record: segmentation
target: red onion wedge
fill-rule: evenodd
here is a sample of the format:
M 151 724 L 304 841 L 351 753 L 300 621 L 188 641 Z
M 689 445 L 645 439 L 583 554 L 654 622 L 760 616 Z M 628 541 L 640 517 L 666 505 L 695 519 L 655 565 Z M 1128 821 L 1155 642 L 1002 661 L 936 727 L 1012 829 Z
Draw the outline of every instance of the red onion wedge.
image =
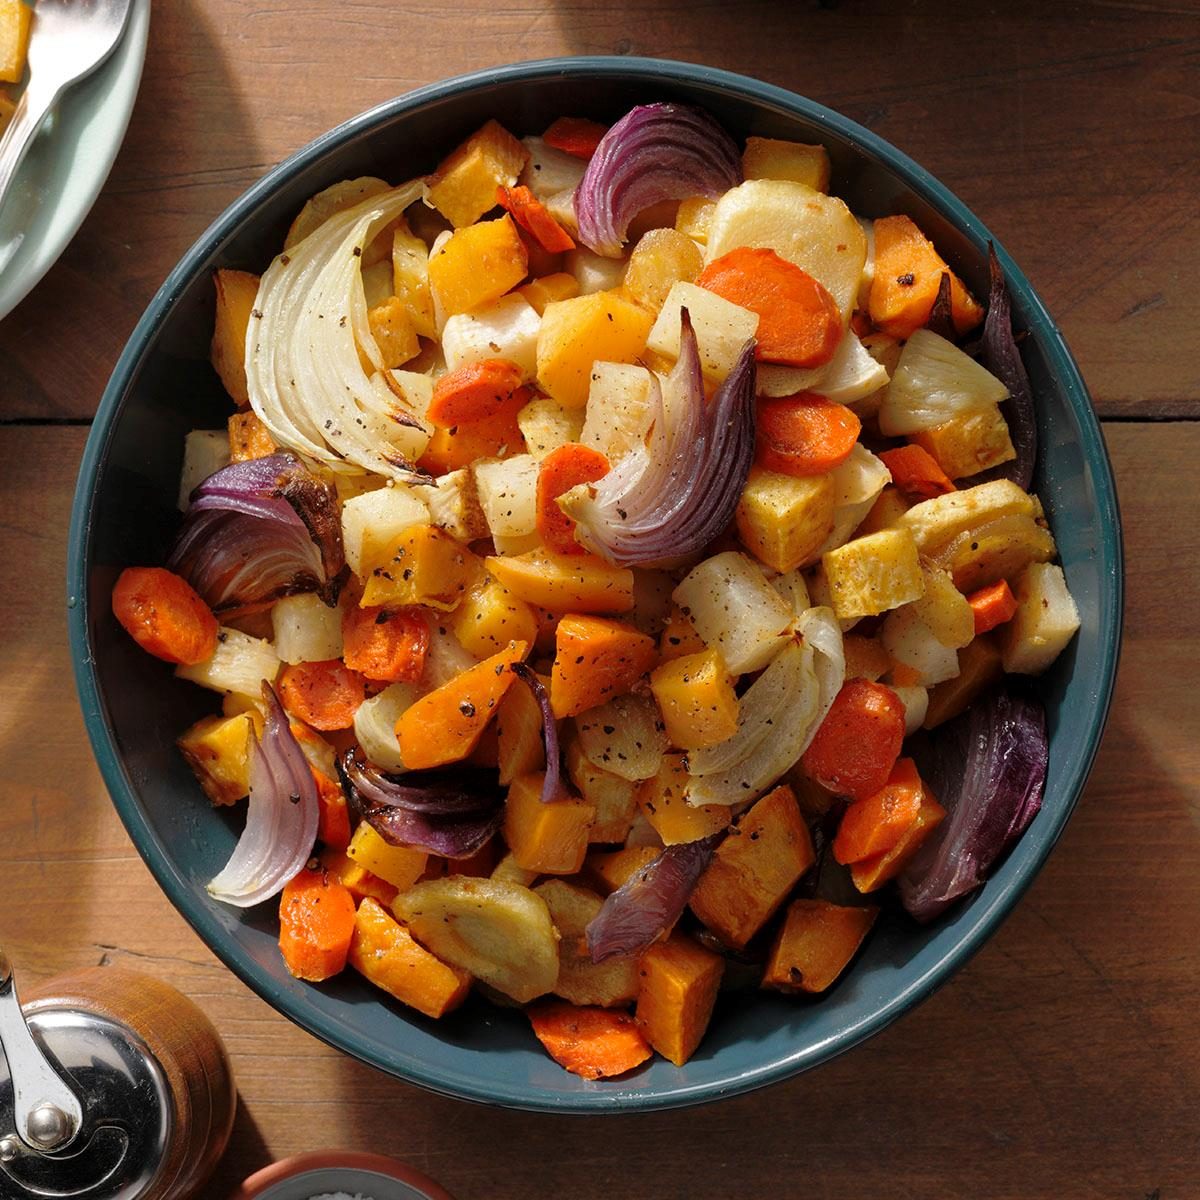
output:
M 713 853 L 725 835 L 723 830 L 698 841 L 669 846 L 606 899 L 600 911 L 585 930 L 590 957 L 595 964 L 612 957 L 636 954 L 647 948 L 670 930 L 681 915 L 699 878 L 711 860 Z
M 352 806 L 389 844 L 415 847 L 451 859 L 467 858 L 481 849 L 498 830 L 503 818 L 503 796 L 494 771 L 476 770 L 410 772 L 399 778 L 391 777 L 366 761 L 359 748 L 350 748 L 338 761 L 339 775 Z
M 733 139 L 710 115 L 700 109 L 673 103 L 656 103 L 636 107 L 615 123 L 602 138 L 575 192 L 574 202 L 580 242 L 597 254 L 619 258 L 630 222 L 641 212 L 657 203 L 694 197 L 716 198 L 743 181 L 741 156 Z
M 542 803 L 548 803 L 565 797 L 568 793 L 561 776 L 561 757 L 557 726 L 547 690 L 534 669 L 526 662 L 513 662 L 509 668 L 531 691 L 541 713 L 543 724 L 543 737 L 546 767 L 541 797 Z
M 343 560 L 340 526 L 335 488 L 313 476 L 294 455 L 279 452 L 268 457 L 231 464 L 210 475 L 193 491 L 189 508 L 168 563 L 170 569 L 185 577 L 217 615 L 226 617 L 269 604 L 288 594 L 316 592 L 329 604 L 335 603 Z
M 695 333 L 687 309 L 681 309 L 680 357 L 665 382 L 666 402 L 656 376 L 651 395 L 652 428 L 646 444 L 635 448 L 597 483 L 576 489 L 558 501 L 564 512 L 576 521 L 579 538 L 589 548 L 618 565 L 648 565 L 683 558 L 701 551 L 730 525 L 750 470 L 754 452 L 755 343 L 751 339 L 743 347 L 735 365 L 710 402 L 706 402 Z
M 1017 457 L 981 479 L 1008 478 L 1026 491 L 1031 486 L 1038 449 L 1036 417 L 1031 384 L 1013 333 L 1010 298 L 993 244 L 989 242 L 990 296 L 980 347 L 980 358 L 984 366 L 1004 384 L 1010 396 L 1001 403 L 1001 410 L 1007 421 Z
M 249 802 L 244 830 L 226 866 L 207 884 L 208 893 L 218 900 L 239 907 L 249 907 L 276 895 L 304 866 L 312 852 L 318 831 L 319 803 L 315 778 L 272 686 L 264 680 L 261 689 L 267 713 L 263 733 L 251 754 L 249 773 Z
M 953 902 L 981 885 L 998 857 L 1024 831 L 1041 806 L 1048 761 L 1048 746 L 1044 709 L 1037 699 L 1002 687 L 976 702 L 965 714 L 937 730 L 928 740 L 913 739 L 911 746 L 922 775 L 949 815 L 918 853 L 899 880 L 900 895 L 907 911 L 922 923 L 940 916 Z

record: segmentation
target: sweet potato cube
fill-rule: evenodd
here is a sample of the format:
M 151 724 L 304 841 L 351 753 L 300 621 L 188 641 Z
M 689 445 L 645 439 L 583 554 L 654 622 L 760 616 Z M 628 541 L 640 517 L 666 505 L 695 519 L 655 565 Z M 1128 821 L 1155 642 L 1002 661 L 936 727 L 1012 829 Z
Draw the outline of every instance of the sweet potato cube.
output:
M 540 707 L 528 686 L 518 685 L 510 688 L 501 701 L 494 726 L 497 738 L 497 764 L 500 784 L 509 785 L 520 776 L 544 769 L 543 720 Z
M 430 203 L 458 229 L 470 225 L 496 206 L 496 187 L 514 185 L 530 156 L 523 144 L 494 120 L 490 120 L 442 160 L 431 179 L 427 195 Z
M 0 0 L 0 82 L 19 83 L 24 74 L 33 13 L 31 8 L 20 0 Z
M 616 851 L 594 852 L 587 856 L 581 877 L 603 895 L 608 895 L 626 883 L 634 874 L 647 866 L 657 858 L 661 852 L 656 846 L 627 846 Z
M 752 468 L 736 511 L 736 525 L 741 542 L 762 562 L 776 571 L 786 572 L 811 561 L 828 538 L 834 524 L 836 493 L 832 474 L 796 477 L 765 470 L 757 466 Z
M 418 335 L 405 304 L 399 297 L 392 296 L 368 311 L 368 326 L 382 356 L 384 369 L 397 369 L 417 355 L 420 349 Z
M 552 672 L 551 705 L 557 718 L 577 715 L 629 691 L 640 678 L 647 673 L 657 658 L 657 648 L 653 639 L 624 622 L 595 616 L 568 614 L 560 620 L 556 633 L 556 654 Z
M 763 979 L 763 987 L 788 992 L 818 993 L 825 991 L 836 979 L 854 956 L 877 916 L 878 909 L 874 907 L 843 907 L 818 898 L 792 901 L 771 953 Z
M 549 879 L 532 890 L 546 903 L 559 936 L 559 975 L 553 990 L 558 995 L 574 1004 L 607 1007 L 624 1004 L 636 999 L 639 987 L 637 959 L 633 957 L 615 957 L 598 964 L 592 962 L 586 944 L 586 928 L 599 912 L 603 902 L 599 895 L 583 887 L 558 879 Z
M 924 582 L 915 542 L 906 529 L 892 529 L 858 538 L 824 554 L 821 561 L 835 613 L 840 620 L 876 615 L 918 599 L 924 594 Z
M 612 566 L 600 558 L 589 555 L 562 556 L 543 550 L 535 550 L 520 555 L 488 557 L 485 561 L 486 569 L 514 594 L 528 603 L 553 613 L 617 613 L 629 611 L 634 605 L 634 576 L 631 570 Z
M 464 649 L 478 658 L 487 657 L 503 649 L 511 640 L 534 641 L 538 631 L 537 619 L 531 607 L 515 595 L 494 576 L 484 573 L 478 576 L 453 614 L 450 627 Z
M 724 968 L 724 960 L 683 935 L 675 934 L 666 941 L 652 947 L 643 954 L 639 966 L 640 983 L 636 1015 L 646 1037 L 655 1050 L 677 1066 L 683 1066 L 696 1050 L 708 1026 L 719 990 Z
M 555 302 L 575 298 L 579 293 L 579 283 L 574 275 L 564 272 L 558 272 L 531 280 L 517 290 L 535 310 L 539 316 L 543 315 L 547 306 Z
M 671 744 L 683 749 L 699 749 L 714 745 L 732 736 L 737 728 L 739 704 L 724 661 L 717 649 L 707 649 L 701 652 L 673 659 L 657 667 L 651 675 L 651 690 L 659 705 Z
M 527 252 L 510 217 L 506 215 L 498 219 L 467 226 L 456 231 L 429 259 L 428 272 L 431 291 L 447 317 L 474 309 L 498 299 L 522 281 L 528 269 Z
M 230 462 L 240 462 L 266 457 L 276 452 L 277 447 L 265 425 L 252 410 L 238 411 L 230 416 L 227 423 L 230 448 Z
M 697 917 L 730 946 L 741 950 L 777 911 L 800 878 L 816 862 L 812 840 L 792 790 L 783 784 L 764 797 L 739 819 L 716 851 L 691 896 L 690 905 Z
M 326 847 L 319 856 L 322 867 L 351 893 L 357 902 L 371 897 L 383 905 L 389 905 L 399 891 L 395 886 L 375 875 L 360 863 L 350 858 L 345 851 Z
M 364 607 L 385 606 L 423 605 L 444 611 L 452 610 L 460 603 L 479 572 L 479 559 L 443 530 L 435 526 L 423 524 L 409 527 L 388 547 L 378 564 L 363 564 L 370 569 L 360 604 Z
M 212 803 L 218 805 L 230 805 L 245 797 L 249 790 L 249 760 L 256 729 L 248 712 L 228 717 L 208 716 L 195 723 L 177 741 L 177 745 Z
M 348 963 L 373 983 L 404 1003 L 433 1018 L 441 1017 L 461 1005 L 469 992 L 471 977 L 467 973 L 443 962 L 417 943 L 406 928 L 393 919 L 374 899 L 366 898 L 358 907 Z
M 544 773 L 530 773 L 515 780 L 509 789 L 504 819 L 503 834 L 517 864 L 526 869 L 548 874 L 575 874 L 582 865 L 588 848 L 588 831 L 595 814 L 592 806 L 582 799 L 566 798 L 546 803 L 541 802 Z
M 537 378 L 542 389 L 566 408 L 582 408 L 587 404 L 593 363 L 597 361 L 632 363 L 643 354 L 653 321 L 653 315 L 613 292 L 602 291 L 548 304 L 543 313 L 537 348 Z
M 648 821 L 666 845 L 691 842 L 710 835 L 727 827 L 731 819 L 731 809 L 725 805 L 692 805 L 687 802 L 688 778 L 684 754 L 666 754 L 657 774 L 639 784 L 636 796 L 638 805 Z
M 215 272 L 216 303 L 214 329 L 210 352 L 211 362 L 226 390 L 240 408 L 248 408 L 249 400 L 245 364 L 247 336 L 260 281 L 258 276 L 242 271 L 223 269 Z
M 1001 678 L 1003 674 L 1002 657 L 993 637 L 985 635 L 976 638 L 958 653 L 959 675 L 936 684 L 929 691 L 928 705 L 923 724 L 924 729 L 932 729 L 962 713 L 981 694 Z
M 828 192 L 831 170 L 829 155 L 824 146 L 751 136 L 747 138 L 743 158 L 743 170 L 745 179 L 789 180 L 804 184 L 820 192 Z
M 390 845 L 371 825 L 364 821 L 358 825 L 345 854 L 355 864 L 402 892 L 412 887 L 422 875 L 427 866 L 428 854 L 424 851 L 411 847 Z
M 578 740 L 572 740 L 567 747 L 565 764 L 568 776 L 583 798 L 595 808 L 595 817 L 589 832 L 589 842 L 594 843 L 622 843 L 627 836 L 637 812 L 635 783 L 594 764 L 586 757 Z

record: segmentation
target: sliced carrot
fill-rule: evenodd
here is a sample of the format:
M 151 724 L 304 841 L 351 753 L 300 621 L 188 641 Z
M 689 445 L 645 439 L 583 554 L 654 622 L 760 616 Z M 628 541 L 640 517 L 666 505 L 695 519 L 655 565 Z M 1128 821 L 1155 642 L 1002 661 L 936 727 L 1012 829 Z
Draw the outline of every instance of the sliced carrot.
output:
M 833 843 L 833 855 L 840 864 L 847 865 L 862 861 L 890 850 L 898 843 L 916 818 L 920 808 L 923 791 L 922 782 L 912 759 L 902 758 L 897 761 L 885 785 L 870 796 L 854 801 L 845 810 Z
M 351 833 L 348 806 L 344 792 L 340 784 L 310 764 L 310 769 L 317 784 L 319 807 L 318 841 L 335 850 L 344 850 L 349 846 Z
M 979 324 L 985 313 L 921 230 L 906 216 L 893 216 L 874 220 L 874 274 L 868 301 L 869 316 L 878 328 L 898 338 L 906 338 L 929 321 L 938 293 L 943 273 L 949 273 L 951 280 L 951 313 L 955 330 L 961 335 Z
M 1011 620 L 1016 614 L 1018 605 L 1010 586 L 1007 581 L 1001 580 L 994 584 L 977 591 L 966 597 L 974 613 L 974 628 L 976 635 L 985 633 Z
M 522 186 L 508 187 L 501 185 L 497 187 L 497 203 L 509 212 L 518 225 L 532 236 L 543 250 L 549 253 L 559 253 L 575 249 L 575 243 L 569 234 L 534 195 L 528 187 Z
M 844 684 L 802 759 L 805 772 L 830 791 L 858 800 L 870 797 L 885 785 L 900 753 L 905 731 L 905 709 L 902 701 L 889 687 L 863 679 L 851 679 Z
M 280 949 L 288 970 L 294 977 L 314 982 L 323 981 L 340 972 L 345 966 L 354 931 L 356 914 L 354 898 L 348 889 L 323 869 L 313 870 L 304 868 L 283 888 L 280 904 Z
M 891 473 L 893 482 L 910 500 L 921 501 L 958 490 L 934 458 L 922 447 L 913 443 L 883 452 L 879 456 Z
M 608 130 L 604 125 L 582 118 L 560 117 L 543 133 L 543 140 L 553 148 L 582 159 L 590 159 Z
M 517 418 L 520 411 L 530 397 L 529 389 L 521 387 L 486 419 L 466 422 L 450 427 L 435 426 L 432 436 L 419 462 L 422 468 L 438 475 L 469 466 L 478 459 L 499 457 L 524 451 L 525 443 Z
M 535 1034 L 552 1058 L 569 1072 L 591 1080 L 624 1074 L 650 1058 L 652 1051 L 633 1017 L 625 1012 L 595 1007 L 578 1007 L 564 1002 L 551 1001 L 541 1003 L 527 1010 Z
M 152 655 L 169 662 L 194 665 L 211 658 L 216 648 L 219 624 L 203 600 L 183 578 L 163 568 L 153 567 L 130 567 L 122 571 L 112 592 L 112 609 L 117 620 L 142 648 Z
M 357 710 L 365 699 L 365 680 L 356 672 L 348 669 L 340 659 L 318 662 L 307 662 L 285 666 L 279 677 L 278 686 L 280 700 L 288 711 L 316 729 L 324 731 L 346 729 L 352 724 Z
M 538 534 L 548 549 L 561 554 L 576 555 L 587 553 L 574 536 L 575 522 L 563 512 L 557 503 L 557 498 L 579 484 L 594 482 L 606 475 L 610 469 L 607 457 L 601 452 L 578 443 L 568 443 L 555 449 L 541 461 L 537 483 L 536 521 Z
M 427 413 L 429 420 L 439 427 L 445 428 L 492 419 L 508 404 L 521 386 L 522 374 L 520 367 L 508 360 L 497 358 L 468 364 L 446 374 L 436 381 Z
M 897 876 L 914 856 L 931 833 L 945 818 L 946 812 L 919 777 L 910 759 L 900 759 L 884 791 L 889 791 L 899 776 L 904 775 L 898 782 L 910 794 L 905 806 L 912 809 L 907 822 L 894 842 L 886 849 L 850 864 L 851 880 L 861 893 L 872 892 Z
M 700 286 L 759 315 L 755 354 L 757 360 L 805 369 L 829 363 L 843 335 L 842 319 L 836 301 L 820 282 L 770 249 L 739 247 L 708 264 L 694 282 Z
M 440 687 L 420 698 L 399 717 L 395 729 L 403 761 L 411 769 L 430 768 L 461 760 L 470 754 L 497 710 L 500 702 L 516 677 L 508 668 L 512 663 L 523 659 L 528 649 L 526 641 L 512 641 L 505 650 L 467 669 Z
M 430 639 L 429 624 L 421 610 L 411 607 L 392 609 L 380 606 L 363 607 L 351 605 L 345 609 L 342 620 L 343 642 L 343 660 L 347 668 L 359 672 L 369 680 L 387 682 L 416 682 L 421 678 Z
M 761 398 L 758 403 L 758 421 L 757 456 L 759 464 L 765 469 L 794 476 L 809 476 L 825 474 L 840 465 L 850 456 L 861 430 L 861 421 L 850 409 L 814 393 L 801 393 L 790 397 Z

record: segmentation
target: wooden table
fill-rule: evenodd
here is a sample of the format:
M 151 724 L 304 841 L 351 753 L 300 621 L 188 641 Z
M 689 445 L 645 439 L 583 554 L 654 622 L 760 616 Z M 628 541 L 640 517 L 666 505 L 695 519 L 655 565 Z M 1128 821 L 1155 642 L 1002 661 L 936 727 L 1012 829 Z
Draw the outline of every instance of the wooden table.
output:
M 1200 1057 L 1194 1023 L 1200 992 L 1200 707 L 1198 425 L 1194 287 L 1200 275 L 1200 8 L 1183 0 L 972 6 L 880 0 L 730 4 L 728 0 L 486 3 L 158 0 L 140 99 L 117 167 L 79 236 L 39 288 L 0 328 L 0 609 L 4 627 L 0 665 L 0 938 L 30 982 L 84 964 L 122 961 L 155 973 L 193 995 L 219 1026 L 232 1054 L 243 1100 L 232 1145 L 211 1196 L 269 1160 L 305 1149 L 340 1145 L 389 1151 L 430 1172 L 459 1197 L 839 1197 L 1192 1197 L 1200 1195 Z M 1050 864 L 998 936 L 944 991 L 870 1043 L 816 1072 L 770 1090 L 701 1110 L 599 1121 L 490 1111 L 428 1096 L 336 1054 L 286 1022 L 222 968 L 160 894 L 117 821 L 91 760 L 71 683 L 63 610 L 66 526 L 73 479 L 91 416 L 125 337 L 170 266 L 222 208 L 281 157 L 338 121 L 420 83 L 505 61 L 568 53 L 632 53 L 705 61 L 797 89 L 862 121 L 929 167 L 981 215 L 1023 265 L 1061 322 L 1094 392 L 1121 485 L 1130 571 L 1125 652 L 1109 732 L 1087 792 Z

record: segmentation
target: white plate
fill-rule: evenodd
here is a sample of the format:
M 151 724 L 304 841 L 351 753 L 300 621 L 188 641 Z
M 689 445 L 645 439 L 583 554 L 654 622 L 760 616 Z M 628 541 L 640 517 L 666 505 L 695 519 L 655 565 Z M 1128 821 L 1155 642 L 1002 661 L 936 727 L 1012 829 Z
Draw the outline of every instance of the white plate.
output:
M 33 289 L 65 249 L 94 203 L 108 175 L 125 134 L 139 86 L 146 51 L 150 14 L 150 0 L 134 0 L 127 31 L 112 56 L 90 77 L 67 92 L 39 134 L 19 170 L 12 193 L 0 211 L 0 249 L 18 238 L 20 244 L 0 272 L 0 320 Z

